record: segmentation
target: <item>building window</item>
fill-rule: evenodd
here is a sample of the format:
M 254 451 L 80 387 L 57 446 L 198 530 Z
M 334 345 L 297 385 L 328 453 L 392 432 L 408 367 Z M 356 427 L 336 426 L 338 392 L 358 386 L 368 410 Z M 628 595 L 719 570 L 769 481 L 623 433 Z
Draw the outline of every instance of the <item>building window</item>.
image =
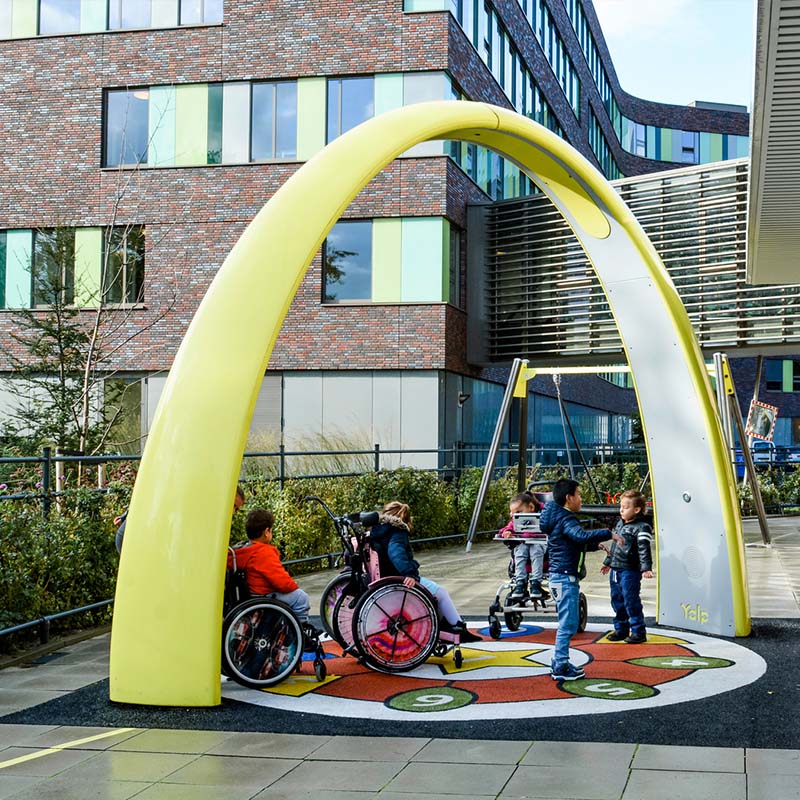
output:
M 104 166 L 136 165 L 147 163 L 148 141 L 149 90 L 145 88 L 128 90 L 111 90 L 106 93 L 106 113 L 105 128 L 106 132 Z
M 451 225 L 450 229 L 449 276 L 449 302 L 458 307 L 462 307 L 461 296 L 462 275 L 461 264 L 461 231 L 455 227 Z
M 765 359 L 764 367 L 766 382 L 766 391 L 782 391 L 783 385 L 783 366 L 781 360 L 771 359 Z
M 40 0 L 39 9 L 39 34 L 44 35 L 51 34 L 80 32 L 81 0 Z
M 71 228 L 40 229 L 34 232 L 32 279 L 32 307 L 73 305 L 74 301 L 75 241 L 75 230 Z
M 151 24 L 151 3 L 146 0 L 109 0 L 108 13 L 108 29 L 130 29 L 149 28 Z
M 371 300 L 372 293 L 372 221 L 347 221 L 337 223 L 329 233 L 323 250 L 323 302 L 332 303 L 361 300 Z
M 270 159 L 296 159 L 297 101 L 297 87 L 295 82 L 280 82 L 278 83 L 252 83 L 251 161 Z
M 112 227 L 106 231 L 105 245 L 107 249 L 103 262 L 104 268 L 103 284 L 104 292 L 103 302 L 109 304 L 134 304 L 144 302 L 145 238 L 143 227 L 139 226 Z
M 327 141 L 329 142 L 361 123 L 374 116 L 374 80 L 372 76 L 366 77 L 338 79 L 328 79 L 327 108 Z
M 694 164 L 699 162 L 699 136 L 697 132 L 687 131 L 681 131 L 681 163 L 685 163 Z
M 223 14 L 223 0 L 181 0 L 180 7 L 180 25 L 197 24 L 210 24 L 222 22 Z

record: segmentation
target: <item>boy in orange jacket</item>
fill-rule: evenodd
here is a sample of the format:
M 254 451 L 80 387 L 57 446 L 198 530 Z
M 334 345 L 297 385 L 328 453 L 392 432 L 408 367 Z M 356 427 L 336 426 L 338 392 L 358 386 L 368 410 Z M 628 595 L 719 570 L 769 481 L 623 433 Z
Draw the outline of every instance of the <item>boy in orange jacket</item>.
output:
M 248 513 L 245 524 L 249 545 L 236 549 L 237 568 L 244 570 L 248 587 L 252 595 L 273 595 L 292 609 L 301 622 L 307 622 L 310 605 L 308 594 L 303 591 L 289 574 L 281 562 L 278 550 L 272 543 L 272 529 L 274 525 L 274 514 L 266 509 L 254 509 Z M 232 553 L 228 552 L 228 569 L 233 569 Z

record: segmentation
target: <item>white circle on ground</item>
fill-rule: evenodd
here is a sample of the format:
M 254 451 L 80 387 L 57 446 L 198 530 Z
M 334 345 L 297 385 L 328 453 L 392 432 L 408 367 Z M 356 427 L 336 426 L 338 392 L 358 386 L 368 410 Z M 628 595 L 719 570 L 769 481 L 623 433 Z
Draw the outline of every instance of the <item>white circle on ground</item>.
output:
M 223 683 L 223 696 L 232 700 L 292 712 L 352 718 L 436 722 L 534 718 L 633 711 L 698 700 L 728 692 L 754 682 L 766 672 L 766 664 L 760 655 L 733 641 L 695 633 L 650 627 L 647 632 L 654 647 L 602 644 L 606 647 L 624 647 L 624 660 L 595 658 L 580 646 L 570 648 L 571 663 L 587 669 L 586 679 L 558 684 L 548 676 L 553 645 L 516 635 L 462 646 L 464 664 L 456 670 L 451 654 L 429 661 L 410 672 L 381 676 L 383 688 L 380 699 L 357 699 L 354 687 L 360 678 L 371 683 L 370 694 L 375 695 L 374 672 L 337 676 L 337 658 L 327 659 L 328 681 L 318 684 L 310 674 L 297 675 L 269 690 L 252 690 L 229 681 Z M 650 680 L 646 682 L 631 681 L 626 665 L 635 664 L 637 659 L 648 659 L 648 673 Z M 665 637 L 682 652 L 660 655 L 659 637 Z M 608 625 L 587 624 L 587 632 L 606 633 L 612 630 Z M 532 683 L 522 685 L 529 696 L 519 699 L 519 679 L 528 677 Z M 347 682 L 347 696 L 336 696 L 337 681 Z M 556 623 L 540 623 L 535 630 L 553 630 Z M 492 699 L 481 699 L 481 683 Z M 509 681 L 508 693 L 503 691 L 502 681 Z M 470 624 L 473 629 L 485 630 L 483 625 Z M 678 678 L 674 670 L 688 671 Z M 325 694 L 315 691 L 324 686 Z M 584 647 L 596 646 L 594 641 Z

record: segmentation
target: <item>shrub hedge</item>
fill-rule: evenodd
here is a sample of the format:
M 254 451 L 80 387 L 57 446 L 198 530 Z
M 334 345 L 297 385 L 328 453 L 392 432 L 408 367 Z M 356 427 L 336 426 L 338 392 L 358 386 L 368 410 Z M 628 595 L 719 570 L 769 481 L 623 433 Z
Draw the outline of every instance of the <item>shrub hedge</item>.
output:
M 114 482 L 105 494 L 86 489 L 64 493 L 59 510 L 54 503 L 48 519 L 43 521 L 40 504 L 21 501 L 0 502 L 0 629 L 41 617 L 113 597 L 118 560 L 115 548 L 113 519 L 129 503 L 130 483 Z M 303 499 L 310 494 L 322 497 L 336 515 L 377 508 L 393 498 L 410 504 L 413 516 L 413 538 L 420 539 L 466 533 L 481 480 L 481 470 L 473 468 L 465 470 L 457 481 L 444 480 L 433 473 L 407 469 L 345 477 L 288 479 L 282 492 L 277 482 L 259 478 L 245 481 L 246 500 L 244 511 L 263 505 L 276 513 L 275 541 L 287 561 L 341 550 L 333 526 L 320 505 Z M 606 492 L 612 495 L 643 483 L 636 464 L 593 466 L 593 476 L 602 496 L 597 498 L 587 478 L 580 482 L 585 503 L 606 502 Z M 492 482 L 477 530 L 495 530 L 507 521 L 509 499 L 516 491 L 516 471 L 512 471 Z M 774 508 L 781 503 L 800 504 L 800 470 L 765 472 L 760 475 L 766 506 Z M 94 624 L 110 616 L 110 611 L 100 611 L 80 619 L 73 617 L 54 623 L 54 629 Z M 562 467 L 535 470 L 532 479 L 552 481 L 567 474 Z M 244 513 L 237 513 L 231 523 L 231 542 L 244 540 Z M 747 485 L 739 489 L 744 513 L 752 513 L 752 500 Z M 296 566 L 297 572 L 319 568 L 320 563 Z M 1 637 L 0 650 L 9 648 L 11 637 Z

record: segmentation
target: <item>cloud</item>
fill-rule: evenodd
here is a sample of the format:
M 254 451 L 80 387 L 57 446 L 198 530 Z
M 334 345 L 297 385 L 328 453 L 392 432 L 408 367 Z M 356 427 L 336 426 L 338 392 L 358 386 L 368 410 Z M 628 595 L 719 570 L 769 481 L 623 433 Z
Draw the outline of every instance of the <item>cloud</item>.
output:
M 681 19 L 693 0 L 594 0 L 594 6 L 605 36 L 609 39 L 634 34 L 641 37 L 650 35 L 669 26 Z

